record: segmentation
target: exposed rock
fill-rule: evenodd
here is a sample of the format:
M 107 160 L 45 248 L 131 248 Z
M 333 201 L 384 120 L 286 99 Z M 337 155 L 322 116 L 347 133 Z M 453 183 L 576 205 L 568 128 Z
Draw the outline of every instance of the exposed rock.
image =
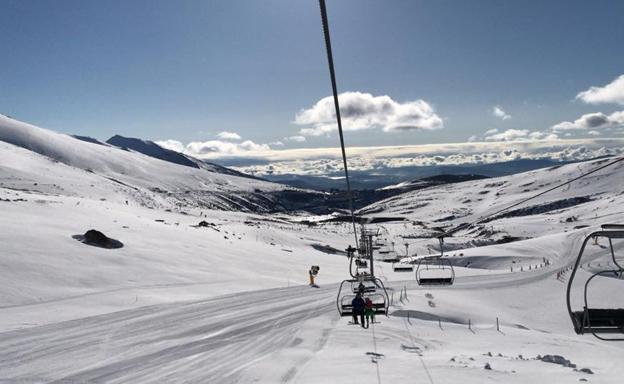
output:
M 98 247 L 110 249 L 114 249 L 123 247 L 123 243 L 117 240 L 108 237 L 103 233 L 99 231 L 94 229 L 90 229 L 83 235 L 77 235 L 71 236 L 75 239 L 85 244 Z

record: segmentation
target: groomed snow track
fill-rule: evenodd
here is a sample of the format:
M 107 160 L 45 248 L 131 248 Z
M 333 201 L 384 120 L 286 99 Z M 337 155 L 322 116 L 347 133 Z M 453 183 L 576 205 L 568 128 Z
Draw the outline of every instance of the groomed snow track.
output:
M 335 294 L 337 283 L 316 289 L 302 286 L 236 293 L 205 300 L 149 306 L 52 324 L 21 329 L 0 334 L 0 382 L 104 383 L 213 382 L 226 383 L 239 382 L 246 368 L 301 341 L 298 334 L 306 320 L 321 323 L 325 328 L 316 349 L 320 349 L 340 319 L 335 310 Z M 491 276 L 475 276 L 457 277 L 458 288 L 480 288 L 506 286 L 513 280 L 515 284 L 530 283 L 550 276 L 553 271 L 536 271 L 523 274 L 506 274 Z M 393 281 L 394 286 L 418 289 L 416 282 L 410 281 Z M 298 366 L 283 366 L 286 383 L 293 376 Z M 292 363 L 302 364 L 301 359 Z
M 335 286 L 311 290 L 306 286 L 234 294 L 203 301 L 150 306 L 48 325 L 23 329 L 0 334 L 0 382 L 52 382 L 93 383 L 130 382 L 134 383 L 193 382 L 236 382 L 239 374 L 245 367 L 291 344 L 302 323 L 314 317 L 329 315 L 336 321 L 334 302 Z

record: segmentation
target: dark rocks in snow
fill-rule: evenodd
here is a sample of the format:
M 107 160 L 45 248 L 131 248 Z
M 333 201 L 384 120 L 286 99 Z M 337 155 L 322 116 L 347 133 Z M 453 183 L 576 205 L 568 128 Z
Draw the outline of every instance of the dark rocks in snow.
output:
M 488 363 L 486 363 L 484 367 L 485 370 L 492 370 L 491 365 Z
M 576 365 L 572 363 L 570 361 L 559 355 L 546 355 L 542 356 L 538 355 L 536 360 L 540 360 L 544 362 L 552 363 L 561 365 L 565 367 L 576 368 Z
M 101 232 L 93 229 L 87 231 L 84 235 L 85 241 L 94 244 L 103 246 L 109 243 L 109 238 Z
M 77 235 L 71 236 L 75 239 L 85 244 L 98 247 L 109 249 L 115 249 L 123 247 L 123 243 L 117 240 L 108 237 L 103 233 L 99 231 L 94 229 L 90 229 L 83 235 Z

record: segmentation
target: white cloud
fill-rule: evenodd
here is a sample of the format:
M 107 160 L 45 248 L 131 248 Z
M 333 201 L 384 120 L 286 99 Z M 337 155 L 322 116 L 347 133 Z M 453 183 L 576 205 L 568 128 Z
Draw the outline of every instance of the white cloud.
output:
M 501 107 L 497 105 L 498 106 L 494 106 L 492 110 L 492 114 L 496 117 L 500 118 L 503 120 L 507 120 L 512 118 L 512 116 L 506 113 Z
M 624 111 L 618 111 L 606 116 L 604 113 L 600 112 L 586 114 L 572 122 L 566 121 L 552 126 L 552 129 L 556 132 L 574 130 L 583 130 L 590 129 L 594 130 L 604 128 L 624 125 Z
M 529 139 L 534 141 L 539 140 L 548 140 L 546 141 L 558 140 L 559 138 L 557 134 L 548 132 L 532 131 L 534 132 L 529 133 L 528 137 Z
M 222 140 L 241 140 L 242 138 L 240 135 L 234 132 L 224 131 L 217 133 L 217 137 Z
M 587 134 L 590 135 L 595 136 L 599 136 L 602 134 L 598 131 L 592 130 L 593 131 L 588 131 Z
M 547 140 L 552 141 L 558 139 L 558 135 L 550 132 L 532 131 L 527 130 L 509 129 L 500 133 L 497 129 L 492 129 L 485 132 L 484 135 L 483 140 L 488 141 L 497 141 L 501 142 L 506 141 L 542 141 Z
M 164 148 L 172 150 L 178 152 L 182 153 L 186 150 L 184 144 L 179 141 L 175 140 L 162 140 L 160 141 L 155 141 L 155 143 Z
M 297 136 L 291 136 L 285 139 L 289 141 L 299 142 L 304 142 L 306 141 L 306 137 L 299 135 L 295 135 Z
M 611 103 L 624 105 L 624 75 L 621 75 L 605 86 L 599 87 L 593 86 L 586 90 L 577 94 L 576 99 L 579 99 L 586 103 L 593 104 Z
M 225 141 L 213 140 L 202 142 L 192 142 L 185 145 L 178 141 L 174 140 L 155 141 L 156 143 L 165 148 L 188 154 L 194 156 L 216 158 L 214 157 L 233 156 L 240 156 L 252 153 L 267 151 L 271 150 L 270 146 L 266 144 L 258 144 L 249 140 L 239 143 L 234 143 Z
M 529 134 L 528 130 L 509 129 L 503 132 L 492 134 L 485 137 L 485 140 L 490 141 L 514 141 L 520 139 L 526 139 Z
M 354 92 L 346 92 L 339 95 L 340 109 L 344 129 L 354 131 L 367 129 L 380 128 L 385 132 L 394 132 L 414 130 L 431 130 L 443 128 L 443 121 L 435 112 L 434 108 L 422 99 L 400 103 L 395 101 L 387 95 L 379 96 L 374 96 L 368 93 Z M 300 130 L 300 134 L 306 136 L 318 136 L 331 133 L 337 129 L 333 97 L 329 96 L 320 100 L 311 108 L 302 110 L 296 115 L 294 123 L 305 127 Z

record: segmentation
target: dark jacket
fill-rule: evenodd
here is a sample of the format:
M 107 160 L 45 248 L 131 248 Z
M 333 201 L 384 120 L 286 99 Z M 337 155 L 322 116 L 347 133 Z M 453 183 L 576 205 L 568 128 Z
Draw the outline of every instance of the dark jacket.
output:
M 365 301 L 360 297 L 356 296 L 352 301 L 352 303 L 353 313 L 358 314 L 360 314 L 364 312 L 365 305 Z

